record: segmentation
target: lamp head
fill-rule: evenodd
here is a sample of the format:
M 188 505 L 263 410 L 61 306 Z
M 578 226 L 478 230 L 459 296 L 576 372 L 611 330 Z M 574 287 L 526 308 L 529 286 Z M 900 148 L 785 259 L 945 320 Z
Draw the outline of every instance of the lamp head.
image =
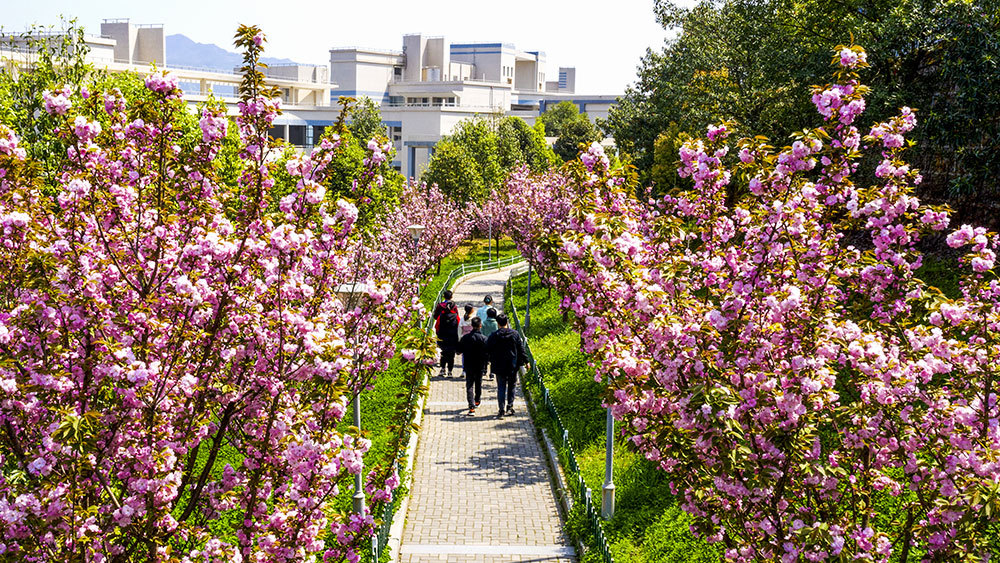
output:
M 338 286 L 334 291 L 334 292 L 343 304 L 353 303 L 360 297 L 365 297 L 370 296 L 371 292 L 367 284 L 363 283 L 346 283 Z
M 411 224 L 408 228 L 410 235 L 414 242 L 418 242 L 422 234 L 426 227 L 420 224 Z

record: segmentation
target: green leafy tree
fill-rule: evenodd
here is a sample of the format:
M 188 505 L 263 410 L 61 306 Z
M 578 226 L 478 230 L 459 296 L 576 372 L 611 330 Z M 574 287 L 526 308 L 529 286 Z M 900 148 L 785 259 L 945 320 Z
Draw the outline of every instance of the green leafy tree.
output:
M 922 122 L 912 138 L 924 149 L 913 164 L 925 175 L 918 192 L 924 199 L 949 202 L 959 209 L 960 220 L 998 222 L 1000 186 L 995 180 L 1000 174 L 1000 82 L 1000 14 L 996 0 L 869 0 L 819 1 L 737 0 L 705 1 L 687 10 L 663 0 L 656 0 L 656 18 L 665 28 L 679 31 L 660 51 L 649 50 L 641 63 L 637 80 L 611 112 L 605 128 L 615 137 L 618 148 L 631 156 L 642 172 L 644 181 L 650 181 L 657 137 L 675 122 L 681 132 L 700 133 L 711 123 L 729 121 L 739 132 L 773 130 L 779 139 L 805 127 L 812 110 L 808 89 L 828 64 L 830 46 L 853 41 L 867 46 L 870 66 L 863 77 L 876 94 L 868 98 L 864 122 L 883 121 L 904 105 L 916 108 Z M 870 162 L 862 164 L 862 171 L 875 168 Z
M 563 101 L 549 108 L 538 117 L 538 122 L 544 124 L 546 135 L 552 137 L 558 137 L 561 133 L 564 125 L 577 119 L 580 114 L 578 106 L 570 101 Z
M 501 119 L 498 124 L 497 131 L 501 167 L 508 171 L 522 164 L 527 165 L 533 172 L 541 172 L 560 162 L 551 148 L 545 141 L 543 126 L 531 127 L 523 119 L 513 116 L 509 116 Z
M 437 184 L 444 193 L 459 201 L 482 203 L 490 192 L 503 184 L 512 171 L 525 165 L 535 172 L 544 171 L 557 162 L 555 155 L 545 142 L 542 129 L 529 126 L 519 117 L 478 117 L 460 122 L 451 135 L 444 137 L 436 146 L 428 167 L 421 180 L 429 184 Z
M 354 138 L 361 144 L 367 144 L 368 140 L 377 137 L 387 137 L 387 130 L 376 102 L 369 97 L 364 96 L 357 99 L 355 103 L 351 104 L 347 117 L 347 127 Z
M 578 118 L 565 124 L 553 147 L 554 152 L 564 161 L 569 161 L 575 159 L 580 151 L 581 146 L 585 149 L 592 143 L 601 141 L 603 136 L 599 129 L 593 124 L 585 114 L 579 114 Z
M 380 144 L 389 143 L 379 109 L 370 98 L 362 98 L 358 101 L 348 98 L 341 98 L 342 110 L 335 125 L 324 133 L 323 138 L 332 139 L 339 138 L 340 142 L 330 166 L 330 172 L 324 185 L 327 189 L 327 197 L 334 201 L 340 197 L 356 203 L 365 211 L 358 220 L 362 229 L 372 224 L 381 212 L 392 209 L 399 200 L 406 179 L 391 166 L 391 158 L 379 166 L 378 172 L 382 178 L 381 185 L 373 186 L 363 194 L 364 201 L 358 201 L 354 181 L 364 169 L 368 143 L 373 140 Z
M 458 201 L 481 201 L 487 196 L 489 192 L 484 183 L 482 162 L 477 160 L 472 152 L 463 144 L 450 139 L 445 139 L 436 144 L 434 155 L 429 166 L 422 179 L 426 184 L 435 184 L 450 197 Z
M 677 170 L 680 163 L 678 152 L 684 142 L 691 138 L 685 133 L 680 131 L 676 123 L 671 123 L 667 130 L 659 135 L 654 143 L 654 154 L 652 167 L 650 173 L 650 178 L 652 186 L 650 195 L 667 193 L 682 186 L 682 182 Z
M 341 98 L 342 109 L 335 124 L 327 129 L 315 143 L 318 148 L 327 142 L 337 146 L 332 151 L 332 157 L 323 181 L 327 200 L 334 201 L 342 198 L 356 204 L 359 208 L 358 226 L 363 230 L 375 225 L 385 212 L 394 209 L 400 198 L 405 180 L 391 165 L 391 158 L 379 165 L 376 171 L 381 177 L 381 181 L 365 188 L 364 193 L 359 193 L 356 180 L 366 168 L 365 159 L 369 152 L 367 148 L 369 142 L 373 140 L 383 146 L 389 142 L 383 131 L 378 129 L 381 124 L 381 116 L 377 108 L 362 101 L 356 104 L 354 98 Z M 286 171 L 286 165 L 301 156 L 300 152 L 285 141 L 279 140 L 277 146 L 280 153 L 271 175 L 275 183 L 272 189 L 276 201 L 282 196 L 295 190 L 298 179 Z M 225 149 L 221 153 L 223 159 L 238 155 L 227 153 Z M 226 146 L 238 147 L 237 139 L 232 139 Z
M 23 34 L 7 36 L 3 45 L 28 52 L 24 61 L 13 60 L 5 61 L 0 68 L 0 120 L 11 125 L 30 161 L 41 167 L 43 180 L 48 187 L 55 185 L 56 164 L 65 153 L 68 144 L 53 133 L 59 120 L 45 111 L 43 93 L 68 87 L 74 90 L 87 83 L 87 76 L 93 74 L 93 69 L 85 60 L 89 48 L 84 40 L 84 29 L 73 19 L 63 22 L 60 31 L 34 26 Z
M 564 162 L 577 158 L 581 144 L 589 146 L 592 142 L 599 141 L 604 137 L 601 131 L 592 123 L 587 115 L 580 113 L 578 106 L 570 101 L 563 101 L 551 107 L 539 116 L 538 121 L 544 128 L 544 132 L 548 136 L 557 138 L 553 146 L 554 153 Z

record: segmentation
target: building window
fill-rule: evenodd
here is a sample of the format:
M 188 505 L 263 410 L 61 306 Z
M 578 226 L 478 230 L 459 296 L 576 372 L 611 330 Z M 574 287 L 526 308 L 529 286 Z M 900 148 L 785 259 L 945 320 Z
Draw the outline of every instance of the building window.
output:
M 283 140 L 287 137 L 285 135 L 286 129 L 286 125 L 276 125 L 269 128 L 268 134 L 272 139 L 277 140 Z
M 313 144 L 318 144 L 320 140 L 326 129 L 326 126 L 320 125 L 313 125 L 312 128 L 312 134 Z
M 288 129 L 288 140 L 290 144 L 300 146 L 306 145 L 306 126 L 302 125 L 290 125 Z

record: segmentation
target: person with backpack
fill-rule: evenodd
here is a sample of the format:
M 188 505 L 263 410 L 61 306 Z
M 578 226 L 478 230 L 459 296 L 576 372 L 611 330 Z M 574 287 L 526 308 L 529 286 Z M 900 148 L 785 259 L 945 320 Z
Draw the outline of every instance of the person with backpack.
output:
M 458 344 L 457 352 L 463 356 L 463 364 L 465 375 L 467 398 L 469 408 L 467 416 L 475 416 L 475 411 L 481 402 L 482 384 L 482 378 L 485 372 L 487 359 L 486 340 L 481 331 L 482 323 L 478 317 L 473 316 L 471 320 L 471 332 L 463 336 Z
M 504 314 L 500 314 L 497 318 L 498 330 L 489 336 L 486 346 L 493 372 L 497 381 L 499 410 L 497 418 L 502 418 L 505 414 L 510 415 L 514 414 L 513 404 L 518 370 L 522 367 L 531 367 L 521 337 L 515 330 L 508 328 L 508 317 Z
M 451 378 L 454 365 L 454 358 L 458 340 L 459 313 L 456 304 L 451 300 L 453 295 L 452 290 L 445 290 L 442 295 L 444 300 L 435 307 L 432 315 L 435 320 L 435 328 L 439 347 L 441 351 L 440 368 L 440 376 L 445 376 L 447 368 L 447 376 Z

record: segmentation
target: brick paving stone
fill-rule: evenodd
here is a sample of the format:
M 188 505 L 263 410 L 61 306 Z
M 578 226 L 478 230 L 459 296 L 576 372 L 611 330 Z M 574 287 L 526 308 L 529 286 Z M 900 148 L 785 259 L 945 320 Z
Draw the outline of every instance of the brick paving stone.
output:
M 400 556 L 401 563 L 459 562 L 496 563 L 533 562 L 568 563 L 577 559 L 571 555 L 571 542 L 564 532 L 545 459 L 519 388 L 514 415 L 497 419 L 496 382 L 484 376 L 482 404 L 474 417 L 466 416 L 464 379 L 457 364 L 454 378 L 440 377 L 433 371 L 414 466 L 414 476 Z M 462 313 L 466 302 L 480 307 L 484 295 L 491 294 L 496 307 L 502 311 L 503 285 L 509 274 L 509 268 L 468 279 L 454 288 L 454 300 Z

